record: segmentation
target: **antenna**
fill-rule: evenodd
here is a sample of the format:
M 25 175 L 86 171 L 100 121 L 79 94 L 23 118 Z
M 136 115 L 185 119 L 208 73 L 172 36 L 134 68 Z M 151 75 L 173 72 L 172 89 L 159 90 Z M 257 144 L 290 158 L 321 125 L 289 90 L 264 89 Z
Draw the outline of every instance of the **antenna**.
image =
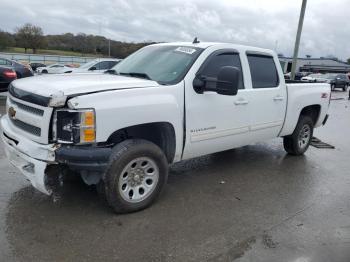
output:
M 201 42 L 196 38 L 198 37 L 195 37 L 192 43 L 195 44 L 197 44 Z

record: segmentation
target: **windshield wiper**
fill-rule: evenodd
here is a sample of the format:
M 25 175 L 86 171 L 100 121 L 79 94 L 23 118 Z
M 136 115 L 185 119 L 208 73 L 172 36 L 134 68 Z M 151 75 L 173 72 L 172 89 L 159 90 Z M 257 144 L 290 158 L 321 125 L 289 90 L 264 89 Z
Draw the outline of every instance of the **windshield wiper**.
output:
M 148 80 L 152 80 L 146 73 L 132 72 L 127 73 L 121 72 L 119 72 L 119 75 L 124 75 L 134 77 L 147 79 Z

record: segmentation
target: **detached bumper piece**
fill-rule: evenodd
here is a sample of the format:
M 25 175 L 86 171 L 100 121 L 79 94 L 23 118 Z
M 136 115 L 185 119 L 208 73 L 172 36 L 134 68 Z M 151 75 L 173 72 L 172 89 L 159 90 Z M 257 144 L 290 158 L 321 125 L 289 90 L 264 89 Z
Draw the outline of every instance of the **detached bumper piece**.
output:
M 326 143 L 315 137 L 312 137 L 312 139 L 310 145 L 316 147 L 316 148 L 325 149 L 335 149 L 335 147 L 327 143 Z
M 108 147 L 86 146 L 62 146 L 55 151 L 56 157 L 56 162 L 66 164 L 70 169 L 78 171 L 83 171 L 104 172 L 107 167 L 109 161 L 109 157 L 112 151 L 112 149 Z

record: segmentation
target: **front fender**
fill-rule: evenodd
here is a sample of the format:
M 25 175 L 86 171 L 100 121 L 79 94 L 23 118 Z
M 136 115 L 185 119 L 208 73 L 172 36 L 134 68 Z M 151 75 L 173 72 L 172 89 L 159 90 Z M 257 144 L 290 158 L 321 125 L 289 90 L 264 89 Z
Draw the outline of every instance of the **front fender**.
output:
M 75 109 L 86 108 L 94 108 L 96 113 L 96 142 L 106 142 L 112 133 L 118 130 L 132 126 L 149 123 L 158 122 L 168 122 L 174 127 L 176 139 L 175 161 L 181 158 L 182 147 L 184 106 L 183 103 L 183 82 L 173 86 L 161 86 L 109 91 L 84 95 L 72 98 L 68 104 L 73 105 Z

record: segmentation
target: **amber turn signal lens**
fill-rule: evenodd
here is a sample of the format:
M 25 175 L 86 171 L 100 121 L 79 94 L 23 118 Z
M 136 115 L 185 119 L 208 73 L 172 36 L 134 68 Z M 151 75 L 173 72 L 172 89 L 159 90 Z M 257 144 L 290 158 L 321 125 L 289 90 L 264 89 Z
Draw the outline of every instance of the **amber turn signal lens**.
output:
M 87 126 L 94 126 L 95 122 L 95 118 L 94 113 L 93 111 L 87 111 L 85 112 L 84 113 L 84 125 Z
M 83 136 L 81 140 L 83 142 L 94 142 L 95 140 L 95 130 L 93 129 L 84 129 L 82 133 L 83 133 Z

